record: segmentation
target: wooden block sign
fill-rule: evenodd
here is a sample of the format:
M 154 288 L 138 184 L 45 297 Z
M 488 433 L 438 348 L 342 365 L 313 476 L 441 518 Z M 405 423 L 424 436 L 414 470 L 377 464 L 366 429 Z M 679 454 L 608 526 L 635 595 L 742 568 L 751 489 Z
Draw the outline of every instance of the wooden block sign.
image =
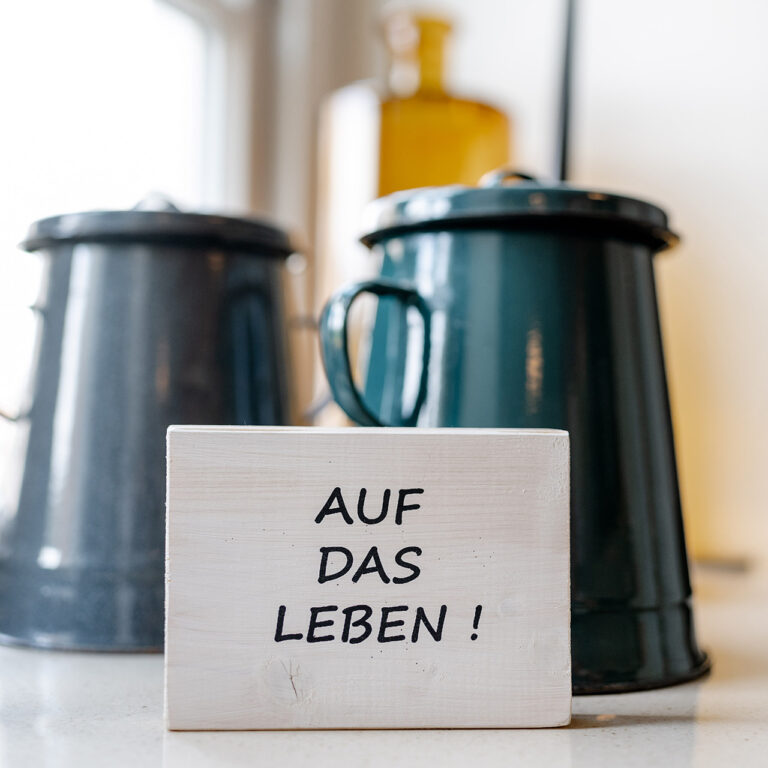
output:
M 532 727 L 565 725 L 570 719 L 569 461 L 567 432 L 538 430 L 471 430 L 170 427 L 168 434 L 168 530 L 166 666 L 166 716 L 169 729 L 248 729 Z

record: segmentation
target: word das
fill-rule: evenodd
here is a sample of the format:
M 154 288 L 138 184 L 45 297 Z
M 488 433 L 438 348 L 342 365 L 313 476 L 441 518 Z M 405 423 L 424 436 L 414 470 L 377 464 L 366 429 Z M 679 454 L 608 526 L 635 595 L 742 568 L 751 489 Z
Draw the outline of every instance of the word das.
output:
M 374 635 L 377 643 L 399 642 L 407 640 L 407 636 L 400 628 L 406 626 L 406 619 L 396 617 L 410 610 L 408 605 L 385 606 L 380 608 L 375 620 L 376 626 L 371 622 L 375 610 L 369 605 L 361 604 L 346 607 L 341 610 L 342 618 L 338 625 L 335 618 L 319 618 L 336 612 L 340 609 L 335 605 L 311 607 L 306 635 L 306 643 L 330 642 L 337 639 L 337 635 L 332 633 L 330 628 L 340 626 L 341 632 L 339 639 L 343 642 L 353 644 L 361 643 Z M 448 606 L 442 605 L 436 620 L 430 620 L 424 608 L 420 606 L 416 608 L 409 635 L 412 643 L 418 642 L 426 633 L 436 642 L 441 642 Z M 305 636 L 302 632 L 286 633 L 284 628 L 287 609 L 285 605 L 279 605 L 274 641 L 302 640 Z M 422 627 L 427 633 L 421 632 Z
M 411 554 L 418 557 L 423 553 L 419 546 L 407 546 L 399 550 L 394 557 L 395 564 L 400 567 L 409 570 L 410 574 L 406 576 L 394 576 L 391 580 L 383 565 L 377 546 L 372 546 L 361 562 L 351 579 L 352 583 L 357 583 L 363 575 L 377 573 L 383 583 L 404 584 L 414 580 L 420 575 L 421 570 L 417 565 L 404 559 L 406 555 Z M 318 583 L 323 583 L 341 578 L 349 572 L 354 562 L 354 556 L 349 549 L 339 546 L 320 547 L 321 557 L 319 570 Z M 341 555 L 345 562 L 336 572 L 328 572 L 331 556 Z M 333 558 L 338 561 L 338 556 Z

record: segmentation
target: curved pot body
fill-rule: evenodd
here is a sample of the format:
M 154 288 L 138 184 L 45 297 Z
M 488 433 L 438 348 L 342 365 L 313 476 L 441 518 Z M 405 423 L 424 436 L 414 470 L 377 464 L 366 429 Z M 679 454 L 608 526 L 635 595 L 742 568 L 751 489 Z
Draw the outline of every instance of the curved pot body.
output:
M 337 400 L 361 423 L 413 424 L 417 426 L 561 428 L 570 432 L 572 465 L 572 641 L 574 693 L 590 693 L 653 687 L 689 679 L 706 670 L 708 662 L 696 644 L 670 416 L 653 275 L 653 255 L 666 243 L 657 230 L 667 219 L 645 229 L 619 217 L 564 216 L 562 206 L 550 214 L 499 219 L 459 217 L 421 223 L 398 221 L 366 238 L 382 257 L 380 300 L 370 345 L 366 382 L 356 404 L 344 386 L 343 363 L 330 347 L 333 306 L 339 307 L 344 291 L 331 300 L 324 321 L 324 359 Z M 401 214 L 408 208 L 403 195 L 396 203 Z M 404 298 L 393 292 L 395 288 L 412 292 Z M 348 288 L 347 301 L 362 288 Z M 525 182 L 529 197 L 540 193 Z
M 39 335 L 28 406 L 14 417 L 15 448 L 6 465 L 16 467 L 18 492 L 13 508 L 5 509 L 0 530 L 0 638 L 6 642 L 56 648 L 111 650 L 161 649 L 164 639 L 165 431 L 170 424 L 284 424 L 287 419 L 287 375 L 280 287 L 283 251 L 266 245 L 163 241 L 131 231 L 122 239 L 95 231 L 85 239 L 52 237 L 28 246 L 42 253 L 46 268 L 42 291 L 34 309 L 39 317 Z

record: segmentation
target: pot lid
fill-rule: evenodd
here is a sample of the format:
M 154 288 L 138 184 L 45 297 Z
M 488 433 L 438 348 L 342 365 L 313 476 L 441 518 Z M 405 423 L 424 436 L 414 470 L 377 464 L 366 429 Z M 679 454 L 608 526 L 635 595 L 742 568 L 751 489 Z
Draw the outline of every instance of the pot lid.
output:
M 667 215 L 661 208 L 642 200 L 600 191 L 575 188 L 565 183 L 545 184 L 524 173 L 503 169 L 485 175 L 477 187 L 458 185 L 422 188 L 393 193 L 370 204 L 365 213 L 365 234 L 360 238 L 368 247 L 386 238 L 410 231 L 487 227 L 507 229 L 567 227 L 604 236 L 614 236 L 646 243 L 656 250 L 662 250 L 676 244 L 680 238 L 669 229 Z
M 184 212 L 165 199 L 161 209 L 147 210 L 145 201 L 130 210 L 93 211 L 60 215 L 39 220 L 31 225 L 21 247 L 30 252 L 61 243 L 96 242 L 134 242 L 184 246 L 205 249 L 211 248 L 244 251 L 271 251 L 277 256 L 286 256 L 297 250 L 285 231 L 263 219 Z

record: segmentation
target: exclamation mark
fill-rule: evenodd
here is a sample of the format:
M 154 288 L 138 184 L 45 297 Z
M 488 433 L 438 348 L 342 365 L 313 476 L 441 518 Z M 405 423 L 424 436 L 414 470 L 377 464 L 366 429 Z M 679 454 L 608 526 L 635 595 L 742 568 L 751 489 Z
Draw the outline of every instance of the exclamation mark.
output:
M 482 610 L 482 605 L 476 605 L 473 623 L 473 629 L 478 630 L 479 622 Z M 476 640 L 478 636 L 475 631 L 471 636 L 471 640 Z

